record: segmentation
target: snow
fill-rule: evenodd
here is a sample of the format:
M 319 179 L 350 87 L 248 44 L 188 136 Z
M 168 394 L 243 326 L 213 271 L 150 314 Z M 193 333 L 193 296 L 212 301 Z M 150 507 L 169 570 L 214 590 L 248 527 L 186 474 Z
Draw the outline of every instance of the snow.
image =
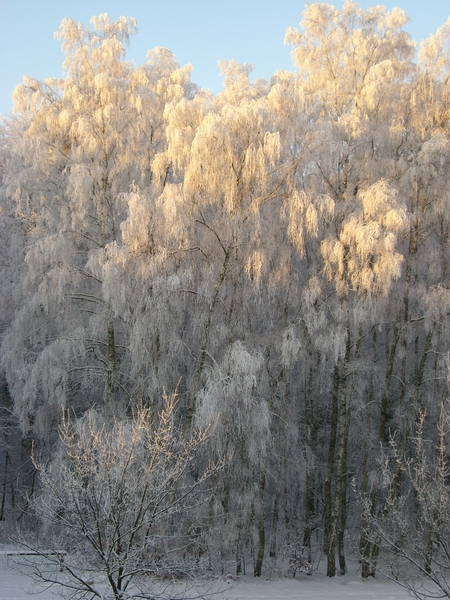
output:
M 302 575 L 295 578 L 280 578 L 271 580 L 263 579 L 245 578 L 235 581 L 230 578 L 220 582 L 221 591 L 210 598 L 217 600 L 340 600 L 346 599 L 369 600 L 405 600 L 410 598 L 406 590 L 395 584 L 380 577 L 363 581 L 360 577 L 358 571 L 358 565 L 354 565 L 351 572 L 344 576 L 331 579 L 320 573 L 316 573 L 311 577 Z M 14 559 L 10 557 L 1 557 L 0 562 L 0 600 L 30 600 L 30 594 L 39 600 L 55 600 L 55 589 L 40 591 L 27 576 L 18 572 L 14 567 Z
M 15 571 L 12 566 L 12 560 L 9 558 L 0 558 L 0 600 L 30 600 L 30 596 L 33 592 L 33 588 L 31 579 L 28 579 L 26 576 Z M 46 600 L 51 598 L 49 591 L 46 595 L 42 594 L 37 597 L 41 600 Z
M 381 580 L 369 580 L 365 581 L 357 577 L 347 576 L 331 579 L 316 575 L 312 577 L 281 579 L 274 581 L 251 581 L 239 582 L 225 594 L 219 595 L 220 600 L 227 598 L 241 600 L 247 599 L 256 600 L 334 600 L 345 599 L 372 600 L 404 600 L 410 597 L 406 590 L 392 582 Z

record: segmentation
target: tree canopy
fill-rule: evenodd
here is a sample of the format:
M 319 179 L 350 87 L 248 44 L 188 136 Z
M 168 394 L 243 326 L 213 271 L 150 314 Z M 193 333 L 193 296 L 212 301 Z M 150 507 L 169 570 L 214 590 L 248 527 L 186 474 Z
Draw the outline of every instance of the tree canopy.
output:
M 299 29 L 289 28 L 284 41 L 292 46 L 293 72 L 277 71 L 270 80 L 251 80 L 251 65 L 222 61 L 223 90 L 216 96 L 190 82 L 191 65 L 181 66 L 168 48 L 154 48 L 138 68 L 125 59 L 125 45 L 137 26 L 130 16 L 112 23 L 106 14 L 92 18 L 91 28 L 66 18 L 57 33 L 66 54 L 64 79 L 40 81 L 25 77 L 14 93 L 15 113 L 3 121 L 1 144 L 1 198 L 2 366 L 13 408 L 24 437 L 33 436 L 44 453 L 53 454 L 64 409 L 80 419 L 95 407 L 107 419 L 125 419 L 140 404 L 157 414 L 165 390 L 179 390 L 176 418 L 185 432 L 216 422 L 196 465 L 225 461 L 211 504 L 203 549 L 216 561 L 234 560 L 239 574 L 251 555 L 255 576 L 269 559 L 275 565 L 284 545 L 301 541 L 311 562 L 315 545 L 325 549 L 329 576 L 345 571 L 345 533 L 350 527 L 359 536 L 365 576 L 377 560 L 380 545 L 370 525 L 375 514 L 389 508 L 380 463 L 386 460 L 400 498 L 408 485 L 390 442 L 404 458 L 414 455 L 413 433 L 419 425 L 430 437 L 430 461 L 437 443 L 441 403 L 446 396 L 449 313 L 450 20 L 417 48 L 404 27 L 409 19 L 401 9 L 364 8 L 350 0 L 340 10 L 323 3 L 306 5 Z M 360 509 L 357 496 L 370 498 L 370 511 Z

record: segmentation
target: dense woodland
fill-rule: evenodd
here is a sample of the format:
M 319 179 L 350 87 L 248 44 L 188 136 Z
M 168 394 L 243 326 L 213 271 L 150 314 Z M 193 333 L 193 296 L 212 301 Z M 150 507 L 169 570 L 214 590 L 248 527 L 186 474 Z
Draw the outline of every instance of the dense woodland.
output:
M 159 422 L 166 394 L 178 394 L 170 413 L 182 435 L 207 431 L 188 473 L 193 481 L 208 469 L 210 495 L 193 516 L 200 554 L 215 568 L 261 573 L 278 568 L 289 549 L 300 545 L 307 563 L 324 552 L 329 576 L 346 571 L 346 553 L 360 551 L 366 576 L 378 558 L 382 536 L 373 534 L 376 519 L 387 519 L 396 499 L 419 532 L 421 497 L 410 476 L 419 458 L 447 473 L 447 360 L 450 318 L 450 20 L 418 47 L 404 28 L 408 19 L 402 10 L 367 9 L 347 0 L 342 10 L 320 3 L 306 6 L 299 28 L 289 28 L 284 41 L 292 46 L 293 70 L 276 72 L 270 80 L 251 80 L 252 65 L 222 61 L 223 91 L 216 95 L 190 82 L 191 65 L 181 66 L 168 48 L 154 48 L 140 67 L 125 59 L 125 45 L 137 26 L 131 17 L 111 22 L 106 14 L 93 18 L 89 27 L 66 18 L 57 33 L 66 54 L 64 79 L 26 79 L 14 90 L 14 114 L 4 117 L 1 129 L 0 300 L 2 379 L 0 439 L 0 519 L 9 524 L 20 521 L 41 485 L 31 447 L 47 465 L 57 456 L 67 413 L 75 424 L 91 415 L 116 428 L 139 407 Z M 428 548 L 433 552 L 433 532 L 428 527 Z

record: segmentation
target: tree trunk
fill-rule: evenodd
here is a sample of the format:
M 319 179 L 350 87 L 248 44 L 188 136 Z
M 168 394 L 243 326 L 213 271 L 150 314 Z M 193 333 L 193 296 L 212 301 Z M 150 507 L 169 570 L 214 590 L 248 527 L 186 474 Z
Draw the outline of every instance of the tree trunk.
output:
M 3 482 L 2 489 L 2 498 L 0 508 L 0 521 L 5 521 L 5 505 L 6 501 L 7 483 L 8 477 L 9 455 L 9 451 L 5 448 L 5 462 Z
M 369 478 L 368 476 L 369 466 L 369 437 L 370 435 L 372 406 L 374 401 L 374 371 L 372 367 L 368 395 L 368 404 L 364 411 L 365 421 L 365 439 L 363 451 L 363 462 L 361 491 L 364 499 L 369 497 L 367 510 L 363 510 L 361 518 L 361 524 L 359 546 L 359 552 L 361 559 L 361 577 L 365 579 L 375 574 L 370 561 L 370 554 L 372 545 L 370 541 L 370 518 L 372 515 L 372 507 L 375 500 L 374 495 L 374 490 L 372 489 L 369 496 Z M 377 331 L 375 327 L 373 331 L 372 344 L 372 365 L 377 365 Z M 369 514 L 366 513 L 369 509 Z
M 340 376 L 338 364 L 334 369 L 332 396 L 332 406 L 328 457 L 327 474 L 324 490 L 325 531 L 324 550 L 327 557 L 327 577 L 334 577 L 336 573 L 335 555 L 336 537 L 336 532 L 333 526 L 333 506 L 332 483 L 334 474 L 337 433 L 339 422 L 339 394 Z
M 341 493 L 339 512 L 338 541 L 338 555 L 339 559 L 340 575 L 344 575 L 347 571 L 344 550 L 344 541 L 346 524 L 347 512 L 347 453 L 350 419 L 350 407 L 347 412 L 345 430 L 341 434 L 344 438 L 343 447 L 344 445 L 343 452 L 340 478 L 341 482 L 340 487 L 340 495 Z
M 310 565 L 312 560 L 311 551 L 311 539 L 313 528 L 313 519 L 315 515 L 315 504 L 314 500 L 315 482 L 315 472 L 310 464 L 307 469 L 305 481 L 305 524 L 303 536 L 303 545 L 307 550 L 307 558 Z M 318 427 L 318 423 L 315 412 L 313 390 L 313 370 L 311 365 L 309 372 L 308 386 L 305 401 L 305 422 L 307 425 L 305 435 L 311 456 L 316 456 L 316 447 Z
M 277 534 L 279 515 L 279 497 L 280 495 L 279 490 L 279 486 L 277 485 L 274 502 L 272 516 L 272 520 L 270 538 L 270 542 L 269 555 L 273 563 L 276 561 L 277 549 Z
M 260 478 L 259 495 L 259 503 L 258 508 L 259 512 L 258 519 L 258 551 L 254 571 L 254 576 L 260 578 L 261 574 L 264 557 L 265 547 L 265 535 L 264 502 L 265 478 L 265 473 L 263 470 Z
M 337 535 L 339 561 L 340 567 L 340 574 L 345 574 L 346 570 L 344 551 L 344 535 L 346 519 L 347 489 L 347 451 L 351 412 L 350 401 L 347 396 L 348 382 L 348 366 L 350 358 L 350 331 L 348 327 L 346 349 L 341 377 L 341 384 L 339 392 L 340 399 L 339 406 L 339 436 L 337 450 L 335 495 L 331 518 L 331 537 L 334 539 Z
M 109 324 L 107 333 L 108 339 L 108 367 L 107 390 L 107 397 L 108 401 L 112 404 L 114 403 L 115 395 L 115 387 L 116 365 L 116 357 L 115 334 L 114 325 L 112 319 Z

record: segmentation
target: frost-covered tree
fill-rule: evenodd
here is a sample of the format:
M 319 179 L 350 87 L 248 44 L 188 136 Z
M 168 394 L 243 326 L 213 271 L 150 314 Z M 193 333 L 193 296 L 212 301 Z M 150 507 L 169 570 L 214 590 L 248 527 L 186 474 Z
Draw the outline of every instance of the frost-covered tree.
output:
M 224 59 L 220 64 L 224 89 L 215 96 L 190 84 L 191 65 L 180 68 L 170 50 L 154 48 L 143 65 L 134 67 L 124 59 L 124 44 L 135 29 L 134 19 L 94 18 L 92 30 L 68 19 L 59 31 L 67 54 L 66 79 L 42 82 L 27 80 L 15 90 L 17 114 L 6 123 L 8 154 L 2 200 L 16 207 L 11 247 L 24 249 L 13 257 L 12 280 L 2 290 L 12 290 L 11 318 L 1 356 L 21 427 L 41 434 L 56 430 L 60 405 L 70 407 L 79 416 L 94 405 L 108 418 L 141 399 L 156 416 L 163 389 L 173 389 L 181 376 L 177 416 L 187 435 L 197 423 L 215 419 L 217 427 L 193 467 L 198 470 L 212 457 L 227 459 L 215 499 L 206 507 L 213 524 L 207 533 L 209 557 L 242 572 L 251 559 L 255 576 L 262 574 L 267 556 L 275 569 L 280 549 L 288 543 L 311 563 L 314 543 L 326 549 L 329 576 L 346 569 L 344 543 L 346 529 L 353 528 L 359 536 L 363 577 L 372 573 L 381 549 L 372 531 L 372 517 L 387 506 L 379 475 L 381 457 L 391 455 L 390 438 L 394 435 L 401 457 L 414 456 L 413 434 L 426 411 L 428 433 L 435 439 L 445 385 L 449 308 L 449 218 L 448 23 L 423 42 L 415 63 L 415 44 L 404 29 L 408 17 L 400 9 L 368 8 L 347 0 L 341 10 L 320 2 L 306 6 L 299 29 L 289 28 L 285 40 L 293 46 L 294 72 L 276 72 L 270 81 L 250 79 L 253 66 Z M 399 494 L 406 477 L 398 462 L 388 461 L 394 492 Z M 356 490 L 370 500 L 362 513 L 349 487 L 350 473 Z
M 448 452 L 449 418 L 448 399 L 440 403 L 437 421 L 433 417 L 430 424 L 426 414 L 422 412 L 418 419 L 410 457 L 406 458 L 399 447 L 397 438 L 393 435 L 390 442 L 391 452 L 384 454 L 380 463 L 380 486 L 384 492 L 383 505 L 375 511 L 370 496 L 362 496 L 363 511 L 371 525 L 370 536 L 375 544 L 382 548 L 383 554 L 372 566 L 405 588 L 416 598 L 450 598 L 448 582 L 450 536 L 448 514 L 450 500 L 448 490 Z M 403 486 L 398 485 L 396 468 L 392 469 L 390 462 L 396 462 L 404 475 Z
M 199 395 L 198 401 L 200 406 L 196 417 L 200 423 L 216 422 L 215 430 L 211 438 L 211 451 L 214 456 L 225 458 L 226 463 L 212 508 L 213 514 L 220 515 L 220 530 L 228 532 L 226 539 L 213 543 L 219 551 L 227 550 L 235 554 L 237 575 L 245 570 L 245 550 L 253 534 L 252 519 L 256 520 L 255 536 L 258 549 L 254 569 L 255 575 L 260 577 L 265 550 L 264 535 L 264 481 L 267 464 L 267 455 L 270 448 L 270 409 L 262 390 L 265 382 L 261 375 L 263 361 L 260 355 L 251 355 L 240 341 L 236 341 L 227 351 L 221 364 L 213 367 L 206 386 Z M 216 522 L 213 533 L 219 529 Z
M 365 11 L 353 2 L 346 2 L 341 12 L 330 5 L 316 4 L 307 6 L 301 24 L 303 31 L 289 29 L 285 40 L 294 46 L 293 57 L 299 69 L 299 83 L 310 124 L 303 142 L 309 151 L 304 161 L 302 184 L 310 195 L 327 194 L 330 207 L 320 230 L 320 246 L 313 249 L 308 241 L 305 249 L 309 258 L 309 291 L 305 296 L 305 332 L 323 357 L 327 356 L 333 376 L 329 377 L 330 429 L 326 442 L 328 449 L 324 488 L 325 545 L 328 556 L 328 575 L 335 574 L 335 542 L 339 536 L 340 571 L 346 572 L 342 544 L 346 521 L 347 453 L 352 411 L 364 390 L 354 369 L 363 367 L 360 342 L 383 315 L 373 308 L 382 304 L 374 299 L 388 296 L 401 273 L 402 258 L 396 247 L 407 224 L 405 204 L 396 200 L 397 191 L 391 189 L 390 178 L 395 164 L 388 149 L 391 137 L 388 130 L 390 94 L 400 89 L 410 71 L 414 45 L 402 28 L 408 19 L 398 9 L 390 13 L 379 7 Z M 313 260 L 312 255 L 319 251 L 323 261 Z M 321 307 L 321 295 L 332 296 Z
M 68 412 L 60 427 L 58 449 L 52 460 L 41 461 L 34 457 L 43 487 L 33 503 L 34 512 L 43 525 L 38 540 L 24 535 L 23 545 L 33 550 L 37 557 L 29 560 L 31 575 L 37 582 L 66 592 L 76 598 L 100 598 L 109 597 L 119 600 L 125 598 L 168 598 L 174 595 L 168 582 L 157 583 L 157 579 L 190 576 L 202 568 L 199 558 L 204 551 L 198 533 L 202 523 L 195 520 L 195 508 L 207 499 L 209 480 L 218 467 L 210 464 L 204 472 L 191 475 L 196 455 L 210 434 L 210 427 L 195 430 L 186 437 L 177 423 L 176 415 L 177 397 L 173 394 L 165 397 L 162 408 L 154 419 L 151 409 L 139 405 L 130 416 L 108 420 L 93 408 L 77 421 L 72 421 Z
M 23 220 L 26 234 L 26 268 L 17 286 L 23 285 L 23 299 L 3 348 L 4 360 L 18 415 L 24 429 L 31 427 L 39 434 L 51 431 L 56 414 L 54 407 L 68 405 L 80 412 L 97 402 L 114 410 L 117 403 L 129 403 L 133 390 L 128 364 L 128 324 L 113 311 L 111 301 L 103 289 L 104 265 L 108 252 L 121 238 L 120 224 L 126 217 L 128 193 L 133 182 L 149 185 L 151 178 L 151 160 L 164 141 L 161 124 L 166 103 L 183 95 L 188 86 L 189 70 L 180 70 L 170 52 L 159 48 L 150 53 L 146 64 L 137 69 L 124 60 L 124 44 L 137 28 L 134 19 L 121 17 L 116 23 L 110 22 L 106 14 L 92 19 L 92 30 L 70 19 L 64 20 L 58 33 L 67 56 L 64 66 L 66 73 L 65 79 L 41 81 L 26 79 L 14 92 L 16 117 L 11 123 L 22 122 L 23 134 L 14 147 L 15 161 L 8 175 L 9 193 L 16 198 L 18 212 Z
M 19 123 L 12 128 L 2 125 L 0 131 L 0 265 L 0 343 L 2 342 L 13 321 L 22 296 L 16 286 L 17 278 L 24 271 L 24 234 L 18 217 L 16 213 L 14 200 L 6 193 L 5 179 L 14 159 L 12 150 L 13 144 L 23 135 L 23 129 Z M 0 521 L 11 521 L 12 516 L 20 516 L 27 502 L 25 490 L 33 487 L 34 471 L 29 460 L 31 441 L 29 436 L 22 435 L 14 409 L 14 405 L 6 378 L 4 368 L 0 367 Z

